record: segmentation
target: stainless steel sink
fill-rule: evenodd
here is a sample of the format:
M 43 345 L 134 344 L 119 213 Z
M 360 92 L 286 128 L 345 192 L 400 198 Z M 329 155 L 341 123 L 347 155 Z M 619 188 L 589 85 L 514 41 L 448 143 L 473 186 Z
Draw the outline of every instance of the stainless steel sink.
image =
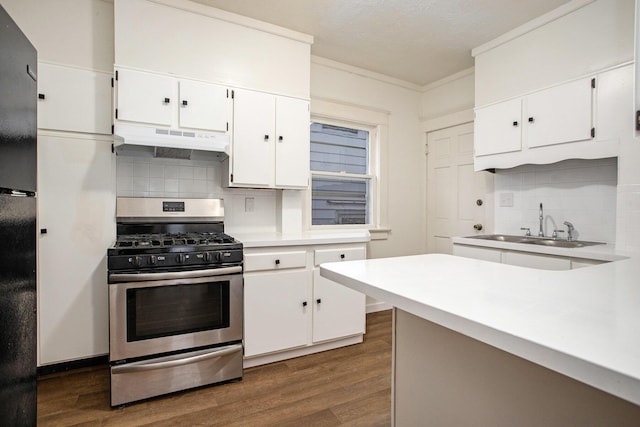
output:
M 467 236 L 466 238 L 507 242 L 514 243 L 520 243 L 563 248 L 576 248 L 580 247 L 604 244 L 603 242 L 579 241 L 555 240 L 550 238 L 527 236 L 521 236 L 497 234 L 493 234 L 489 235 L 483 235 Z

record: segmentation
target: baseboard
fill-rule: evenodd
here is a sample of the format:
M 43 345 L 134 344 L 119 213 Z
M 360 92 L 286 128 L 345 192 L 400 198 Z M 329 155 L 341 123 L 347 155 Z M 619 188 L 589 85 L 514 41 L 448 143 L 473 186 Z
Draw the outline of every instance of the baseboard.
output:
M 55 373 L 64 372 L 71 370 L 109 364 L 108 363 L 108 355 L 103 355 L 94 357 L 81 359 L 65 362 L 42 366 L 37 367 L 37 376 L 47 375 Z
M 366 307 L 366 313 L 372 313 L 382 311 L 389 310 L 393 308 L 393 306 L 385 302 L 381 302 L 379 301 L 372 304 L 368 304 Z

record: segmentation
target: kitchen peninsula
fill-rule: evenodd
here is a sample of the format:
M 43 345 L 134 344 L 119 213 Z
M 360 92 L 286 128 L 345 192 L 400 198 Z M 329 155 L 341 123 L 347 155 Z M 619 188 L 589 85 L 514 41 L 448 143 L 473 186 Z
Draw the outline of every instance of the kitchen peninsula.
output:
M 545 271 L 439 254 L 423 255 L 322 264 L 320 275 L 394 306 L 394 349 L 392 418 L 396 426 L 415 425 L 638 425 L 640 419 L 640 262 L 633 258 L 570 271 Z

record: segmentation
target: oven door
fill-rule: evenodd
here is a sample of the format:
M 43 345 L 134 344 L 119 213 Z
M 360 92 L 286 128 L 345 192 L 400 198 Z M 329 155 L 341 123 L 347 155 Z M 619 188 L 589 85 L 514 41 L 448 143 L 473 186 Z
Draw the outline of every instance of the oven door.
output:
M 110 356 L 111 362 L 233 342 L 242 340 L 243 322 L 243 291 L 242 266 L 215 269 L 152 273 L 112 273 L 109 277 Z

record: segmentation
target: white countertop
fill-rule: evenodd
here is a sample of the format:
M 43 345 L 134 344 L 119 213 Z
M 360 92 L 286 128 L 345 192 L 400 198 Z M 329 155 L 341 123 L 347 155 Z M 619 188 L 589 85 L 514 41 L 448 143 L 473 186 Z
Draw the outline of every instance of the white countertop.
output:
M 334 231 L 323 231 L 325 230 L 296 233 L 290 233 L 286 234 L 273 232 L 266 232 L 248 233 L 236 232 L 232 233 L 233 237 L 242 242 L 245 248 L 310 245 L 350 243 L 365 243 L 370 241 L 370 233 L 366 230 L 354 230 L 344 231 L 340 230 Z
M 640 406 L 640 263 L 637 257 L 575 270 L 561 271 L 539 270 L 439 254 L 423 255 L 321 264 L 321 275 L 413 314 L 583 382 L 634 403 Z
M 624 253 L 616 249 L 614 245 L 606 244 L 580 247 L 578 248 L 566 248 L 529 244 L 508 242 L 464 237 L 452 237 L 453 244 L 462 244 L 466 245 L 515 251 L 521 251 L 567 257 L 580 258 L 604 261 L 614 261 L 628 258 L 629 254 Z

